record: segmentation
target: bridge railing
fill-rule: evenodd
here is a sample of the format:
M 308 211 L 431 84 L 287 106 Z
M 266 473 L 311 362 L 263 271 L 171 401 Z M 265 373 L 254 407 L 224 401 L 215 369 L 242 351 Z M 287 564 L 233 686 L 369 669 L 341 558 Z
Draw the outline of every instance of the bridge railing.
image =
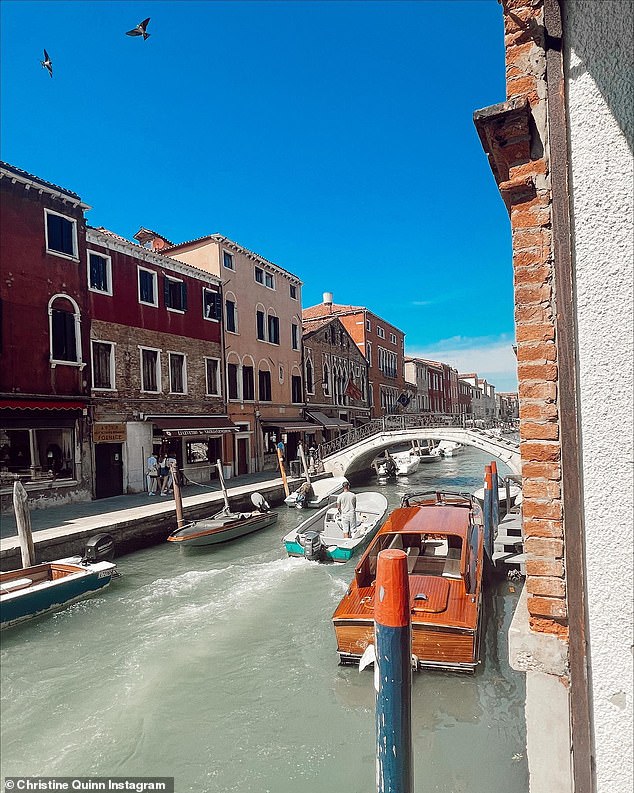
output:
M 473 417 L 469 417 L 462 414 L 439 414 L 435 413 L 415 414 L 404 413 L 396 415 L 389 415 L 379 419 L 372 420 L 330 441 L 320 444 L 315 455 L 321 460 L 358 442 L 379 434 L 392 431 L 429 428 L 453 427 L 475 429 L 471 426 L 474 422 Z M 497 426 L 498 422 L 492 421 L 477 420 L 479 425 L 476 429 L 480 429 Z

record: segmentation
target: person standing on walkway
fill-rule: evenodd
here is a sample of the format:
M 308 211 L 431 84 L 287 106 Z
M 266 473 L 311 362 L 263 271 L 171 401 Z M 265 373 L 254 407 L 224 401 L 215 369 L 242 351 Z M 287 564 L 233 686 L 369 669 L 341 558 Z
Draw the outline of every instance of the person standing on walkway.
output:
M 162 496 L 167 495 L 167 485 L 169 478 L 169 470 L 167 460 L 167 452 L 162 452 L 160 456 L 159 467 L 159 481 L 160 495 Z
M 150 496 L 154 496 L 157 494 L 159 482 L 159 470 L 157 457 L 152 452 L 147 459 L 146 466 L 146 478 L 148 494 Z
M 165 489 L 166 494 L 170 494 L 173 493 L 173 475 L 172 471 L 177 465 L 177 460 L 175 454 L 171 451 L 169 451 L 166 456 L 166 461 L 168 472 L 168 476 Z
M 357 502 L 356 495 L 350 489 L 350 484 L 346 481 L 343 485 L 343 492 L 337 496 L 337 508 L 338 512 L 341 517 L 341 521 L 344 538 L 350 538 L 357 526 L 356 515 L 356 506 Z

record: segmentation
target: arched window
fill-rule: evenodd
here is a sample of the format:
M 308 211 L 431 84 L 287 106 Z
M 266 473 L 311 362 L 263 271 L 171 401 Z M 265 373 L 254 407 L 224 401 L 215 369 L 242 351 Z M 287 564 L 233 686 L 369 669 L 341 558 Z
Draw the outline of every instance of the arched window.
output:
M 50 361 L 54 364 L 70 364 L 78 365 L 82 364 L 80 313 L 78 305 L 72 297 L 62 294 L 57 294 L 52 297 L 48 305 L 50 340 Z
M 238 322 L 237 301 L 235 295 L 231 292 L 227 292 L 225 295 L 225 327 L 228 332 L 238 333 Z
M 328 363 L 324 362 L 323 371 L 323 380 L 322 384 L 324 396 L 330 396 L 330 368 Z
M 311 394 L 314 393 L 314 371 L 312 362 L 309 357 L 306 362 L 306 388 L 307 392 Z

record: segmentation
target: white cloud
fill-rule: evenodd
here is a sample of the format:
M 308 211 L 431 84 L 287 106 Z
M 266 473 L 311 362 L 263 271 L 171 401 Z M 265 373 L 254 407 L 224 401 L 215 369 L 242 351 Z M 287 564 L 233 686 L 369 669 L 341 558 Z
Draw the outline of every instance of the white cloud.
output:
M 512 348 L 513 340 L 507 336 L 475 338 L 457 337 L 439 341 L 427 348 L 407 349 L 406 354 L 412 357 L 419 357 L 443 362 L 452 365 L 461 373 L 469 373 L 474 372 L 495 386 L 497 391 L 517 391 L 517 361 Z

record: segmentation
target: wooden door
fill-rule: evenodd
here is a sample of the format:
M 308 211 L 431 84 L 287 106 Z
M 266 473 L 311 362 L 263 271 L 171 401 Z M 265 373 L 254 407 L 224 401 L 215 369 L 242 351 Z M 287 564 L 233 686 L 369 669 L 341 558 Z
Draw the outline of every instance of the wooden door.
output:
M 248 449 L 249 447 L 248 438 L 237 438 L 237 475 L 245 474 L 248 473 Z
M 115 444 L 106 443 L 95 445 L 95 495 L 97 499 L 115 496 L 123 494 L 123 473 L 122 444 Z

